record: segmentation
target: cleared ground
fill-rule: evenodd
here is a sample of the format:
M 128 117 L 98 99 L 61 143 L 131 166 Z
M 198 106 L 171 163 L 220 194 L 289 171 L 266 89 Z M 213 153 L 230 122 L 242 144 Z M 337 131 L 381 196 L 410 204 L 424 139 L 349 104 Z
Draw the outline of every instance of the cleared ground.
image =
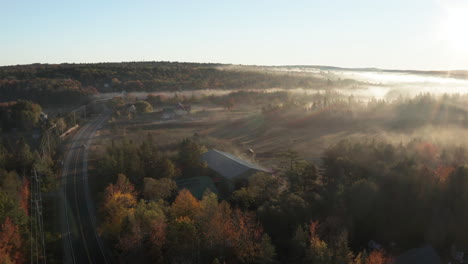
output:
M 342 139 L 349 138 L 383 139 L 395 143 L 406 142 L 415 138 L 446 144 L 468 144 L 466 137 L 467 128 L 440 126 L 442 127 L 423 126 L 408 130 L 393 130 L 378 120 L 371 120 L 359 119 L 359 121 L 347 120 L 342 121 L 328 120 L 317 121 L 317 114 L 313 112 L 299 111 L 291 115 L 276 114 L 268 116 L 262 113 L 258 106 L 246 105 L 239 105 L 231 111 L 216 106 L 204 105 L 194 105 L 192 115 L 180 116 L 172 120 L 162 120 L 160 111 L 136 116 L 132 119 L 122 118 L 108 124 L 96 134 L 98 144 L 91 147 L 97 158 L 104 148 L 112 140 L 116 141 L 124 139 L 140 142 L 149 132 L 158 143 L 161 150 L 172 154 L 178 143 L 184 138 L 199 134 L 204 140 L 208 148 L 214 148 L 233 153 L 246 159 L 254 159 L 261 164 L 268 167 L 274 167 L 277 163 L 278 155 L 290 149 L 298 152 L 301 157 L 311 161 L 319 162 L 324 150 Z M 250 154 L 249 149 L 255 150 L 255 158 Z
M 343 138 L 351 136 L 379 136 L 379 130 L 370 127 L 366 128 L 356 124 L 332 124 L 317 126 L 291 127 L 282 120 L 267 120 L 259 109 L 252 107 L 242 107 L 229 111 L 219 107 L 195 106 L 193 114 L 166 121 L 162 120 L 159 113 L 150 113 L 137 116 L 131 120 L 121 119 L 109 124 L 97 133 L 96 138 L 97 145 L 91 147 L 97 158 L 111 140 L 117 141 L 124 139 L 140 142 L 149 132 L 158 143 L 162 151 L 171 153 L 182 139 L 197 134 L 206 140 L 206 144 L 208 148 L 212 147 L 233 153 L 247 159 L 252 159 L 249 149 L 255 150 L 255 160 L 266 166 L 274 166 L 279 153 L 282 153 L 289 149 L 297 151 L 304 158 L 314 160 L 319 159 L 324 149 L 331 144 L 335 143 Z

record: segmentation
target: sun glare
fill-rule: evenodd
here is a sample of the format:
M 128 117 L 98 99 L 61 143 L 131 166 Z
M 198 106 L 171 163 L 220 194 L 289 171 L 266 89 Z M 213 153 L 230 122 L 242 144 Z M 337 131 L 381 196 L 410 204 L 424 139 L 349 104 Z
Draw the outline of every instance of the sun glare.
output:
M 455 2 L 451 1 L 446 1 L 443 6 L 444 10 L 444 15 L 441 21 L 440 36 L 442 41 L 454 52 L 460 54 L 464 54 L 468 53 L 468 36 L 467 32 L 468 24 L 468 3 Z

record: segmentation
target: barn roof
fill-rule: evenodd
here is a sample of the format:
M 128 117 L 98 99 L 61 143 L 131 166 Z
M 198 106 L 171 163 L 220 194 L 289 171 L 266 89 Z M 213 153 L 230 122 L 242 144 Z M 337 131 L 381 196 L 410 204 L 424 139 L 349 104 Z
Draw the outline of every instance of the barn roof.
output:
M 224 152 L 214 149 L 206 152 L 202 155 L 201 159 L 207 162 L 208 167 L 212 169 L 221 175 L 227 178 L 231 179 L 244 173 L 249 170 L 253 170 L 267 172 L 269 171 L 257 165 L 241 159 L 229 153 Z

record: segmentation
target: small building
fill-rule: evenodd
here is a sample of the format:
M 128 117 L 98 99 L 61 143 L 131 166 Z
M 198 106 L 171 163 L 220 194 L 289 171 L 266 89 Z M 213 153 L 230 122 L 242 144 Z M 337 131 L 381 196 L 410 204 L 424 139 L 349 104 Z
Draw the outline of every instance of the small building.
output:
M 222 177 L 226 181 L 229 183 L 229 189 L 233 190 L 238 185 L 246 185 L 248 178 L 254 174 L 260 172 L 271 173 L 271 171 L 258 165 L 244 160 L 239 158 L 232 154 L 213 149 L 204 153 L 201 157 L 202 161 L 206 162 L 208 167 Z
M 394 264 L 442 264 L 442 261 L 440 257 L 432 246 L 427 245 L 423 247 L 419 248 L 412 249 L 406 252 L 395 258 Z
M 177 179 L 176 182 L 177 186 L 179 190 L 185 189 L 189 190 L 194 197 L 200 200 L 201 200 L 206 191 L 208 190 L 218 195 L 218 192 L 211 178 L 206 176 L 199 176 L 201 177 L 196 177 Z

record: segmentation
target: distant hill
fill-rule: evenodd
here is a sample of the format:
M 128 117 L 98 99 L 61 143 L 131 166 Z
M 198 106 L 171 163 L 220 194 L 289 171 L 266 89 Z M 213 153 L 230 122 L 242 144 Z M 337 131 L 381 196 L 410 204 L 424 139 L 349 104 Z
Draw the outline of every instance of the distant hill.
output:
M 306 88 L 319 88 L 330 84 L 325 80 L 312 76 L 297 75 L 254 71 L 240 69 L 234 70 L 227 70 L 219 66 L 227 66 L 220 64 L 211 64 L 168 62 L 124 62 L 120 63 L 68 64 L 37 64 L 0 67 L 0 101 L 8 101 L 22 99 L 28 99 L 43 104 L 67 104 L 84 100 L 94 93 L 115 92 L 125 91 L 129 92 L 136 91 L 151 92 L 202 89 L 240 89 L 287 88 L 301 87 Z
M 459 78 L 468 78 L 468 71 L 432 71 L 392 70 L 372 68 L 343 68 L 331 66 L 309 65 L 257 66 L 205 63 L 175 62 L 158 61 L 160 62 L 133 62 L 81 64 L 37 64 L 0 67 L 0 102 L 14 101 L 20 99 L 27 99 L 45 105 L 79 104 L 87 101 L 93 94 L 111 92 L 132 91 L 145 92 L 172 91 L 203 89 L 220 89 L 233 90 L 246 89 L 291 88 L 323 89 L 329 87 L 348 87 L 362 82 L 348 79 L 343 80 L 339 79 L 331 80 L 322 75 L 303 72 L 278 71 L 277 68 L 294 68 L 317 69 L 321 71 L 355 71 L 392 72 L 444 76 Z

